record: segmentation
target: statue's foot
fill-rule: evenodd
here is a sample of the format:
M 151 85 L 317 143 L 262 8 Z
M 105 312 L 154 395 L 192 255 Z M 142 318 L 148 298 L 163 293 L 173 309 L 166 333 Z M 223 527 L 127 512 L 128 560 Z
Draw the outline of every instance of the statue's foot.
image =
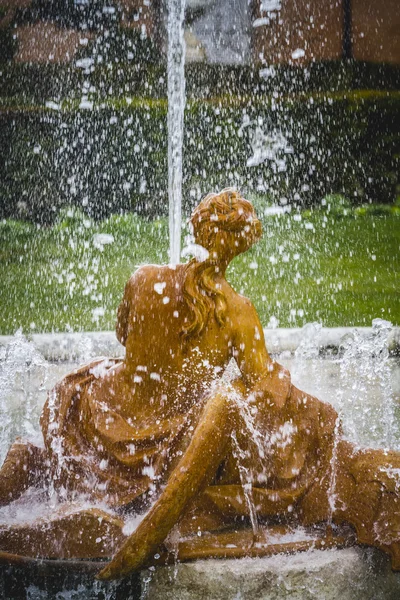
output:
M 123 578 L 148 566 L 149 566 L 148 559 L 149 552 L 146 544 L 135 545 L 132 535 L 125 543 L 108 564 L 98 573 L 97 578 L 100 580 L 111 580 Z

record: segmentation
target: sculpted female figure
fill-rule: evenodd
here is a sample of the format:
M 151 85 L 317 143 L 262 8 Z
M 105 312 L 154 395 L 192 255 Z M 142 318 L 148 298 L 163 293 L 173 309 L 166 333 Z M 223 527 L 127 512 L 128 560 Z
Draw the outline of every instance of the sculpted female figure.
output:
M 120 577 L 142 567 L 153 556 L 175 525 L 184 535 L 198 529 L 212 531 L 249 516 L 245 484 L 251 484 L 252 499 L 259 518 L 308 525 L 328 520 L 354 525 L 359 541 L 380 547 L 391 554 L 394 568 L 400 568 L 400 517 L 394 472 L 400 465 L 397 453 L 357 450 L 339 438 L 335 409 L 293 387 L 288 371 L 268 357 L 260 321 L 250 301 L 236 293 L 225 280 L 225 272 L 230 261 L 257 241 L 262 229 L 251 204 L 232 189 L 208 195 L 194 211 L 191 220 L 195 242 L 205 250 L 204 259 L 175 266 L 150 265 L 139 268 L 128 281 L 118 313 L 117 338 L 127 347 L 125 360 L 100 360 L 69 375 L 50 394 L 41 419 L 45 445 L 44 450 L 18 442 L 12 447 L 0 474 L 0 502 L 6 503 L 18 496 L 25 488 L 48 480 L 63 498 L 78 493 L 124 512 L 146 508 L 157 492 L 157 501 L 108 566 L 100 574 L 101 578 Z M 241 375 L 232 382 L 222 376 L 231 359 L 235 360 Z M 330 465 L 334 453 L 336 465 L 334 476 Z

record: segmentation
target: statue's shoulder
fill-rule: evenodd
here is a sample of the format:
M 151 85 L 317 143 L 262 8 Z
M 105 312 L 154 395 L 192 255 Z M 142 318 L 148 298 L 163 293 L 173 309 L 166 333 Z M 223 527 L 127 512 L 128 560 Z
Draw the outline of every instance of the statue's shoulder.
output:
M 229 296 L 231 307 L 234 312 L 238 312 L 240 314 L 252 314 L 256 313 L 256 309 L 250 299 L 243 295 L 237 292 L 228 284 L 230 291 Z
M 150 264 L 146 264 L 137 267 L 137 268 L 127 281 L 127 286 L 131 288 L 138 285 L 138 284 L 142 284 L 155 278 L 159 273 L 162 267 L 159 265 Z
M 245 327 L 250 327 L 254 334 L 254 327 L 260 328 L 259 318 L 256 310 L 251 300 L 235 291 L 232 287 L 225 295 L 225 298 L 227 302 L 227 315 L 229 320 L 233 325 L 235 330 L 243 332 Z
M 168 265 L 147 264 L 145 265 L 139 266 L 129 279 L 126 285 L 125 294 L 132 294 L 136 297 L 138 293 L 142 294 L 150 289 L 154 288 L 155 284 L 159 283 L 164 286 L 175 281 L 175 268 Z
M 160 276 L 173 273 L 176 271 L 177 267 L 170 265 L 149 264 L 145 264 L 137 267 L 136 271 L 132 274 L 130 279 L 137 278 Z M 183 265 L 178 265 L 179 268 Z
M 147 276 L 150 276 L 155 273 L 159 271 L 162 267 L 162 266 L 154 264 L 145 264 L 137 267 L 137 268 L 131 276 L 131 278 L 135 278 Z

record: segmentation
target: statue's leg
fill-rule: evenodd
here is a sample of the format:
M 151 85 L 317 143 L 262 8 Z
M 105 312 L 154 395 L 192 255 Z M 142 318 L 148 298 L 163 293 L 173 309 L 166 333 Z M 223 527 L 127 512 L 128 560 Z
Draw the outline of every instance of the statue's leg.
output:
M 307 525 L 331 519 L 338 525 L 349 524 L 354 528 L 358 542 L 379 548 L 390 555 L 393 569 L 400 571 L 400 453 L 381 449 L 359 449 L 348 441 L 340 440 L 336 449 L 336 459 L 333 472 L 328 468 L 326 476 L 320 477 L 300 503 L 299 510 L 302 524 Z
M 25 490 L 31 486 L 37 485 L 44 479 L 46 467 L 45 450 L 27 442 L 17 440 L 11 447 L 0 470 L 0 506 L 7 504 L 18 498 Z
M 107 566 L 99 574 L 100 579 L 120 578 L 143 567 L 167 536 L 192 501 L 213 479 L 218 467 L 228 451 L 231 433 L 236 425 L 237 414 L 231 388 L 220 387 L 214 395 L 208 399 L 186 451 L 171 474 L 162 493 L 150 511 Z
M 357 449 L 348 442 L 341 442 L 338 447 L 338 469 L 336 501 L 334 520 L 339 523 L 349 523 L 355 528 L 358 541 L 365 544 L 377 547 L 390 555 L 393 569 L 400 571 L 400 453 L 378 449 Z

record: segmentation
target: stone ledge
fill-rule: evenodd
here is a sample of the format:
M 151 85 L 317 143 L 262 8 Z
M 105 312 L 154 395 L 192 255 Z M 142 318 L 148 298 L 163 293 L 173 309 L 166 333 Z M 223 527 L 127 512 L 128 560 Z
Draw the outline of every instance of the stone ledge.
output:
M 339 550 L 317 550 L 291 555 L 278 555 L 266 558 L 227 560 L 205 560 L 145 571 L 121 581 L 107 583 L 94 580 L 93 574 L 61 570 L 57 572 L 42 572 L 42 566 L 38 563 L 38 571 L 21 566 L 0 566 L 0 598 L 30 598 L 39 600 L 53 600 L 57 598 L 75 598 L 81 600 L 93 600 L 99 598 L 134 600 L 400 600 L 400 575 L 391 571 L 388 558 L 377 550 L 355 547 Z
M 315 550 L 293 555 L 281 555 L 265 558 L 230 560 L 205 560 L 168 567 L 161 567 L 152 572 L 146 571 L 142 573 L 142 597 L 154 600 L 285 600 L 398 600 L 400 596 L 400 574 L 392 573 L 388 558 L 376 550 L 353 547 L 340 550 Z
M 120 357 L 124 355 L 125 349 L 117 340 L 113 331 L 102 331 L 100 332 L 63 333 L 53 333 L 33 334 L 28 337 L 47 361 L 86 361 L 98 356 Z M 311 323 L 301 328 L 290 328 L 264 329 L 265 338 L 268 350 L 273 354 L 288 352 L 293 353 L 297 350 L 303 348 L 305 357 L 309 348 L 318 354 L 325 354 L 329 352 L 337 353 L 344 339 L 348 336 L 354 335 L 356 331 L 365 338 L 371 335 L 373 331 L 373 327 L 350 327 L 324 328 Z M 388 349 L 393 354 L 400 354 L 400 327 L 394 327 L 388 335 Z M 15 339 L 15 336 L 0 336 L 0 348 L 6 346 Z

